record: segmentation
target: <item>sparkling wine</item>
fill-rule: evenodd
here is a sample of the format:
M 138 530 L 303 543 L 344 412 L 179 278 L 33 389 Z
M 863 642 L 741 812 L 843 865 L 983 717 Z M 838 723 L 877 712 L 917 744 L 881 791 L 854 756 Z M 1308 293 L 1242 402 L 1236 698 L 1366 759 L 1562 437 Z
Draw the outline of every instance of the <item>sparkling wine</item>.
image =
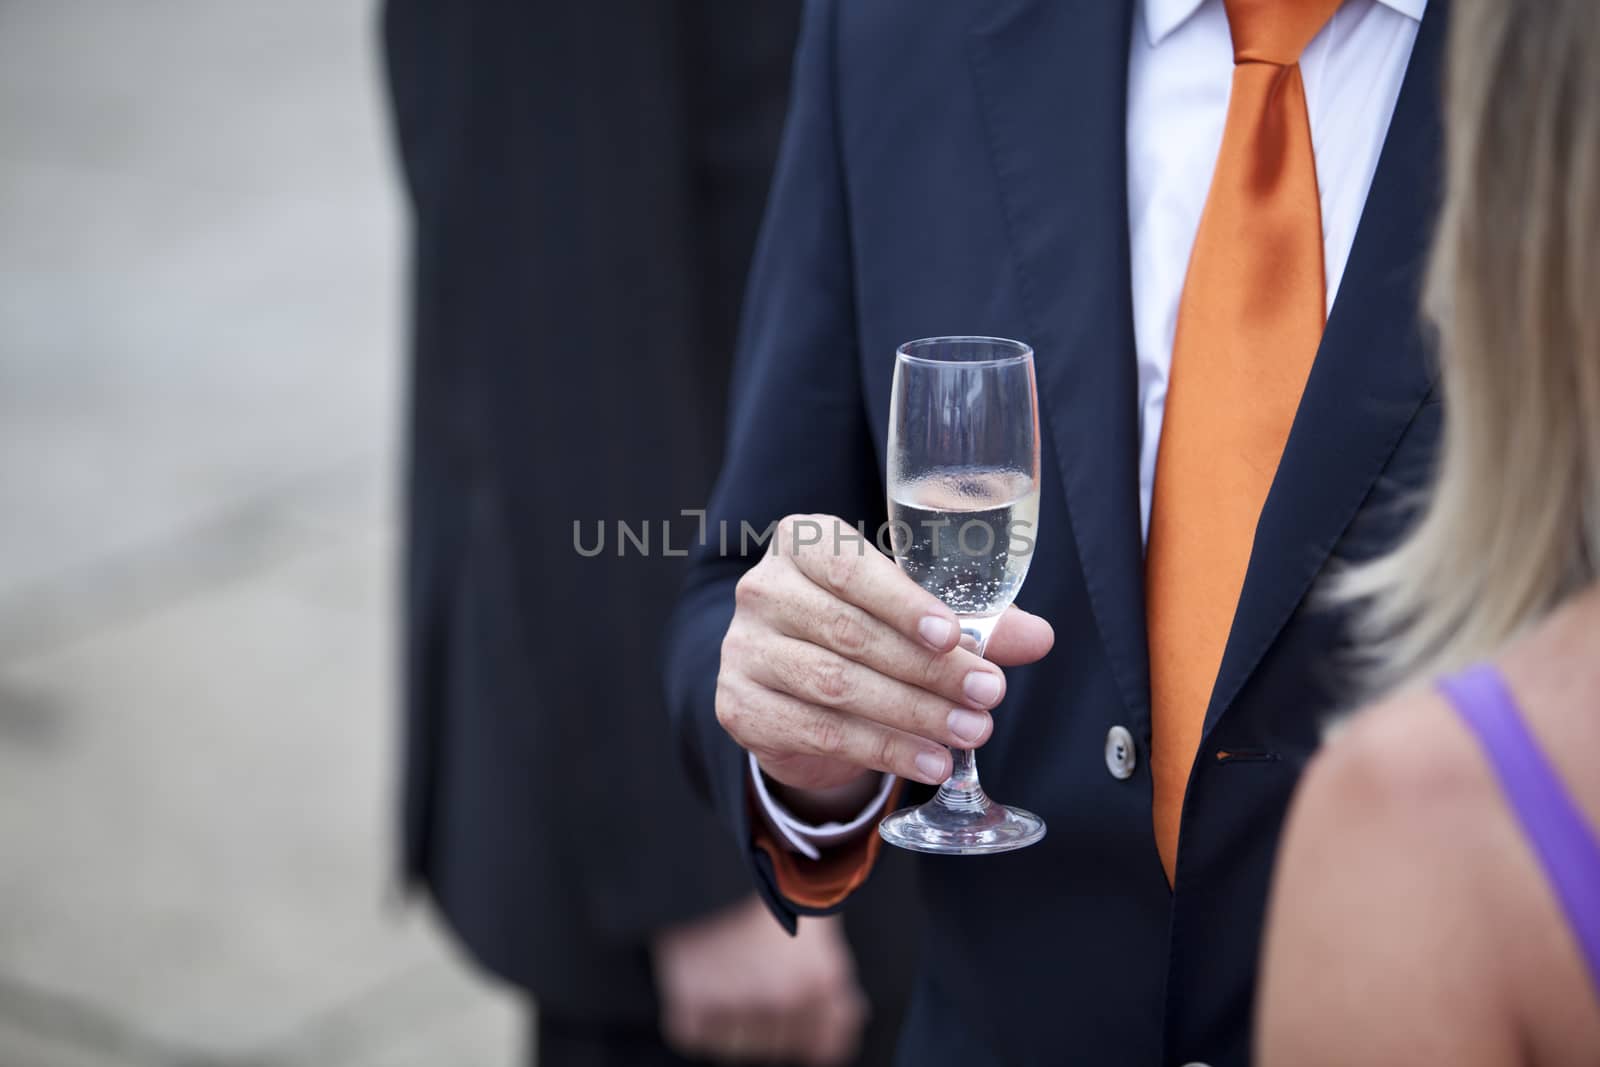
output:
M 891 535 L 895 556 L 904 571 L 961 616 L 982 617 L 997 615 L 1010 605 L 1023 581 L 1031 561 L 1038 513 L 1038 488 L 1032 476 L 1015 470 L 960 468 L 935 471 L 895 486 L 890 502 Z

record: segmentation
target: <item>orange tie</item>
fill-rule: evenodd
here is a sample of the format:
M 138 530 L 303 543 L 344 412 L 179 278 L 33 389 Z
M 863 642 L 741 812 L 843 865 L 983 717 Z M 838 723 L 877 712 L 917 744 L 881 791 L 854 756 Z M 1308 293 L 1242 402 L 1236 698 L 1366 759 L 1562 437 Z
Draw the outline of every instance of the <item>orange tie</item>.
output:
M 1158 851 L 1169 880 L 1173 879 L 1185 791 L 1251 554 L 1254 535 L 1320 341 L 1325 319 L 1325 282 L 1318 189 L 1299 56 L 1341 0 L 1225 0 L 1236 61 L 1220 153 L 1195 241 L 1179 308 L 1168 395 L 1156 469 L 1146 565 L 1153 730 L 1154 827 Z

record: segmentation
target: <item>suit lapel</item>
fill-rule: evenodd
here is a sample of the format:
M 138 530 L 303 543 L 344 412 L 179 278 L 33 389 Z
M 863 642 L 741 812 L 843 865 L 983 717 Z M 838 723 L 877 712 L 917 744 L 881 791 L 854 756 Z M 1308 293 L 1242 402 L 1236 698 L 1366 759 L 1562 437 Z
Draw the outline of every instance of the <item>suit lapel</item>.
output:
M 1440 186 L 1439 86 L 1445 14 L 1443 0 L 1432 0 L 1419 31 L 1345 273 L 1289 439 L 1257 529 L 1251 561 L 1207 716 L 1208 733 L 1237 695 L 1308 590 L 1385 467 L 1397 443 L 1433 385 L 1418 312 L 1419 288 Z
M 972 32 L 971 57 L 993 163 L 1017 267 L 1017 285 L 1037 356 L 1041 415 L 1056 457 L 1068 501 L 1068 519 L 1083 567 L 1086 587 L 1114 676 L 1134 722 L 1148 724 L 1149 705 L 1138 484 L 1137 368 L 1132 327 L 1126 188 L 1125 104 L 1132 0 L 1009 0 L 983 5 L 984 22 Z

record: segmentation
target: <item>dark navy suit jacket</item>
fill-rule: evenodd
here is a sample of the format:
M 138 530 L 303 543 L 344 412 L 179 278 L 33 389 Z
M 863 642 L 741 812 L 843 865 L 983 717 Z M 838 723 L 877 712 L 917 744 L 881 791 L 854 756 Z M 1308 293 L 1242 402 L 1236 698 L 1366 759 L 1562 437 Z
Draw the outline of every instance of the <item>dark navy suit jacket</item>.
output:
M 1043 814 L 1050 831 L 1041 845 L 999 857 L 918 858 L 930 919 L 922 973 L 900 1053 L 904 1063 L 1150 1065 L 1247 1063 L 1261 921 L 1282 815 L 1327 716 L 1353 699 L 1340 664 L 1347 618 L 1315 593 L 1331 567 L 1392 545 L 1430 468 L 1442 418 L 1416 309 L 1439 181 L 1438 85 L 1444 5 L 1434 0 L 1422 25 L 1342 285 L 1267 504 L 1187 792 L 1174 888 L 1164 878 L 1151 832 L 1150 709 L 1137 478 L 1138 436 L 1126 205 L 1125 94 L 1133 0 L 817 0 L 807 14 L 783 153 L 748 294 L 725 466 L 711 504 L 711 522 L 763 524 L 791 512 L 823 512 L 874 523 L 883 515 L 883 455 L 894 347 L 908 338 L 961 332 L 1019 337 L 1036 347 L 1045 458 L 1038 550 L 1018 603 L 1054 624 L 1057 645 L 1041 663 L 1009 672 L 1009 693 L 979 761 L 992 794 Z M 749 846 L 744 757 L 714 719 L 714 681 L 737 578 L 750 562 L 713 547 L 698 559 L 676 617 L 668 667 L 670 700 L 691 765 L 741 842 L 776 913 L 791 922 L 796 909 L 776 894 L 765 858 Z M 1126 781 L 1108 773 L 1104 743 L 1117 724 L 1136 738 L 1139 766 Z

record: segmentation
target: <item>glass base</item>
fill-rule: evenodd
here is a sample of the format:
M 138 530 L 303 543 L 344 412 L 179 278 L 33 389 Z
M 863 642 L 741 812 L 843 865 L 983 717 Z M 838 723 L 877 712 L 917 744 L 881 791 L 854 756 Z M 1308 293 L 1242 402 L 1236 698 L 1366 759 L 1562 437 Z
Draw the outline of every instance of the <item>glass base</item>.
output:
M 994 803 L 983 796 L 981 803 L 968 810 L 952 808 L 936 797 L 921 806 L 899 810 L 884 818 L 879 825 L 879 835 L 888 843 L 904 849 L 926 853 L 959 855 L 997 853 L 1020 849 L 1036 843 L 1046 835 L 1045 823 L 1040 817 L 1022 809 Z

